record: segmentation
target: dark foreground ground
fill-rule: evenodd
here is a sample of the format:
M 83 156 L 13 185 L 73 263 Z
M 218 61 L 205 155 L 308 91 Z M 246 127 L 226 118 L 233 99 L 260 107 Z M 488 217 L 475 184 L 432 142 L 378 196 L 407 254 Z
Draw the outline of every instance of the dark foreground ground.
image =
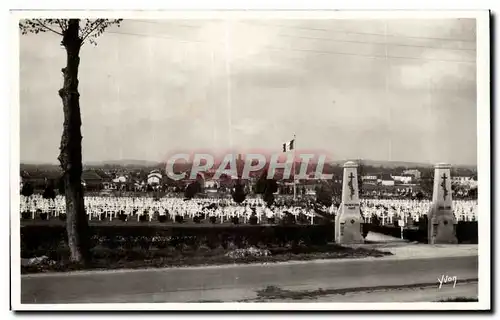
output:
M 296 260 L 335 259 L 373 257 L 383 257 L 391 253 L 368 247 L 351 247 L 332 244 L 333 230 L 332 225 L 297 225 L 287 226 L 277 225 L 241 226 L 223 225 L 191 226 L 187 225 L 171 226 L 148 225 L 147 223 L 129 224 L 121 226 L 109 225 L 92 226 L 90 230 L 91 252 L 91 263 L 86 265 L 77 265 L 70 262 L 69 248 L 65 240 L 66 229 L 60 224 L 52 224 L 49 220 L 48 225 L 26 225 L 21 228 L 21 273 L 58 272 L 81 270 L 97 270 L 150 268 L 236 264 L 234 263 L 278 262 Z
M 92 254 L 93 258 L 91 263 L 87 265 L 77 265 L 70 262 L 66 259 L 58 260 L 52 260 L 48 259 L 38 264 L 32 264 L 29 259 L 21 259 L 21 274 L 52 272 L 61 272 L 81 270 L 103 270 L 149 268 L 177 267 L 186 266 L 203 266 L 233 264 L 264 263 L 326 259 L 362 258 L 367 257 L 384 257 L 392 253 L 370 248 L 352 248 L 332 244 L 318 246 L 279 247 L 242 249 L 232 248 L 199 248 L 195 251 L 186 250 L 180 251 L 171 248 L 148 250 L 138 248 L 125 250 L 121 249 L 113 249 L 102 247 L 92 248 Z M 69 256 L 69 250 L 60 247 L 61 256 Z

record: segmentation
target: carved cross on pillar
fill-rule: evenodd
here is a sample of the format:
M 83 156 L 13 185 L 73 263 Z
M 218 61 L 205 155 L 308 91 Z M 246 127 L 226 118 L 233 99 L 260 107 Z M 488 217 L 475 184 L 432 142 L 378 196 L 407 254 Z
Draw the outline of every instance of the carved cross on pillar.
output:
M 442 177 L 441 177 L 443 181 L 442 180 L 441 186 L 443 189 L 443 200 L 446 200 L 446 198 L 449 192 L 447 188 L 446 187 L 446 181 L 448 178 L 444 172 Z
M 352 172 L 351 172 L 349 176 L 349 180 L 348 184 L 350 191 L 350 199 L 352 199 L 354 194 L 354 189 L 353 182 L 354 176 Z

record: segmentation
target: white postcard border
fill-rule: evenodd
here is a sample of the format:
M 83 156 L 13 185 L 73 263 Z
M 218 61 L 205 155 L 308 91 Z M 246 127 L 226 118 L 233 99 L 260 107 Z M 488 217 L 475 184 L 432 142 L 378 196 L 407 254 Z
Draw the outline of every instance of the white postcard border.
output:
M 10 184 L 11 270 L 11 298 L 13 310 L 163 310 L 284 310 L 288 311 L 295 310 L 474 310 L 491 308 L 491 300 L 490 283 L 491 279 L 490 260 L 491 239 L 490 228 L 491 219 L 490 192 L 490 107 L 489 11 L 481 11 L 267 11 L 118 11 L 19 11 L 11 13 L 11 44 L 10 71 L 11 75 L 10 142 Z M 19 41 L 18 20 L 24 18 L 42 17 L 47 18 L 64 17 L 121 18 L 128 19 L 135 18 L 148 19 L 171 18 L 198 19 L 218 19 L 222 18 L 233 19 L 243 18 L 260 19 L 276 19 L 280 18 L 291 19 L 304 18 L 329 19 L 350 19 L 381 18 L 392 19 L 477 18 L 477 113 L 478 157 L 478 181 L 479 189 L 478 206 L 479 250 L 479 302 L 471 303 L 298 303 L 219 303 L 162 303 L 140 304 L 125 303 L 119 304 L 20 304 L 20 257 L 19 182 Z

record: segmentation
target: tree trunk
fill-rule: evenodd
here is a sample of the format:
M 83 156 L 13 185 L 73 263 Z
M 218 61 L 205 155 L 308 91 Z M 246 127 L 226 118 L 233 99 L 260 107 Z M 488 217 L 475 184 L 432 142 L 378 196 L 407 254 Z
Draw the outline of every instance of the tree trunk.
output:
M 63 103 L 64 118 L 63 131 L 61 140 L 59 160 L 63 171 L 63 177 L 65 188 L 65 192 L 67 224 L 66 226 L 71 257 L 71 261 L 84 264 L 89 262 L 89 242 L 88 225 L 85 212 L 83 193 L 83 189 L 81 184 L 82 166 L 81 137 L 81 119 L 79 102 L 78 83 L 79 53 L 83 41 L 79 38 L 79 19 L 69 19 L 68 28 L 64 33 L 62 42 L 67 54 L 67 62 L 66 67 L 62 69 L 64 80 L 63 88 L 58 91 Z

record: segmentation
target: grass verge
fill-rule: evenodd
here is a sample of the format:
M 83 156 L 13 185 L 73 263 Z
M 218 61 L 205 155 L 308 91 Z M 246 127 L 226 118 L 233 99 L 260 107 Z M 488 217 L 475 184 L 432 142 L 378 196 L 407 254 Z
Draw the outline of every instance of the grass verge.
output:
M 38 252 L 39 256 L 44 255 L 48 257 L 47 262 L 34 265 L 27 265 L 27 259 L 23 259 L 25 263 L 21 265 L 21 274 L 47 272 L 63 272 L 81 270 L 99 270 L 122 269 L 153 268 L 191 266 L 200 266 L 234 264 L 263 263 L 324 259 L 332 259 L 378 257 L 389 255 L 392 253 L 372 249 L 343 247 L 335 244 L 316 246 L 279 247 L 263 248 L 270 253 L 265 256 L 246 255 L 238 257 L 228 255 L 233 249 L 220 247 L 212 249 L 207 247 L 189 248 L 168 248 L 146 250 L 139 247 L 135 248 L 116 248 L 112 249 L 101 246 L 92 248 L 92 262 L 86 266 L 74 264 L 69 261 L 69 250 L 63 246 L 48 252 Z

